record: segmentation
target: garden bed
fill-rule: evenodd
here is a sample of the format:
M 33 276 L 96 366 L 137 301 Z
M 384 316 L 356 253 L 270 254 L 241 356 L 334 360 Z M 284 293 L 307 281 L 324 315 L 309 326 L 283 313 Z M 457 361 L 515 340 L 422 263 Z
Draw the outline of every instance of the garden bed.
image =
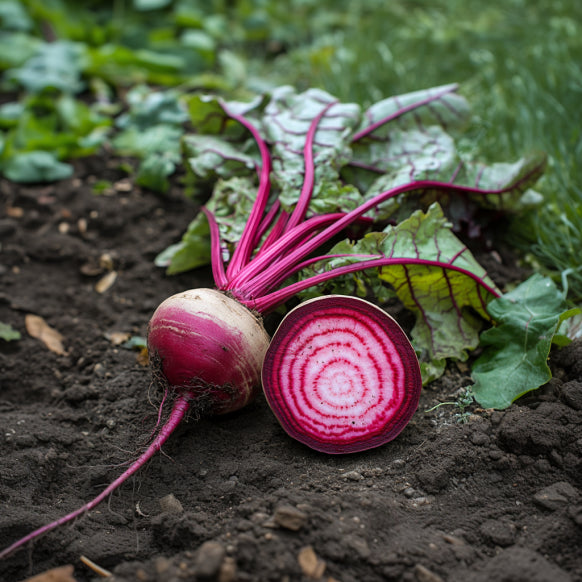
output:
M 469 367 L 451 364 L 442 379 L 424 389 L 415 418 L 394 442 L 361 454 L 333 456 L 317 453 L 291 440 L 280 427 L 263 397 L 236 414 L 186 422 L 149 464 L 107 502 L 74 523 L 55 530 L 0 564 L 1 580 L 17 581 L 65 564 L 73 564 L 75 581 L 99 579 L 80 559 L 83 555 L 114 574 L 117 581 L 219 580 L 223 582 L 318 579 L 344 582 L 389 581 L 573 581 L 582 579 L 582 492 L 576 485 L 582 482 L 582 344 L 579 340 L 551 354 L 552 382 L 502 412 L 446 404 L 426 413 L 439 402 L 456 400 L 470 382 Z M 168 277 L 152 263 L 155 256 L 180 236 L 198 209 L 175 187 L 164 197 L 138 188 L 118 169 L 119 161 L 96 157 L 77 161 L 73 178 L 49 186 L 23 186 L 2 180 L 0 320 L 22 333 L 21 340 L 0 343 L 0 547 L 5 547 L 26 533 L 84 504 L 121 472 L 121 465 L 141 451 L 155 425 L 159 399 L 141 352 L 123 347 L 125 337 L 144 336 L 152 311 L 164 298 L 182 289 L 213 285 L 209 269 Z M 501 247 L 478 256 L 500 287 L 520 274 L 516 262 Z M 25 318 L 32 313 L 62 335 L 63 351 L 26 333 Z M 97 196 L 92 188 L 97 180 L 110 180 L 113 188 Z M 270 329 L 277 323 L 274 315 L 265 322 Z

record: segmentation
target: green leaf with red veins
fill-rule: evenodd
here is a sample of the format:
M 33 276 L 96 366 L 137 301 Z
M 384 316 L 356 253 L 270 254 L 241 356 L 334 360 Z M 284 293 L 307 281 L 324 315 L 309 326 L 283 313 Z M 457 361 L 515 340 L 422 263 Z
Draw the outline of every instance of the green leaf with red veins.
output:
M 358 137 L 358 133 L 365 132 L 376 124 L 390 118 L 390 125 L 383 123 L 379 128 L 375 129 L 373 140 L 381 139 L 389 134 L 391 126 L 401 129 L 417 128 L 422 129 L 431 125 L 438 125 L 448 130 L 465 127 L 469 122 L 471 114 L 469 105 L 463 97 L 456 93 L 457 85 L 451 84 L 386 98 L 372 105 L 364 112 L 361 124 L 355 137 L 359 141 L 364 141 L 365 137 Z
M 462 220 L 469 221 L 479 208 L 509 212 L 521 211 L 533 204 L 539 204 L 541 197 L 524 194 L 539 178 L 545 169 L 546 157 L 544 153 L 534 153 L 511 163 L 495 163 L 490 165 L 464 161 L 457 151 L 453 140 L 441 127 L 433 126 L 422 130 L 414 129 L 403 131 L 395 128 L 385 141 L 380 140 L 370 144 L 365 151 L 357 152 L 360 156 L 355 162 L 365 167 L 368 177 L 372 176 L 370 170 L 382 174 L 372 182 L 368 182 L 369 187 L 365 194 L 366 200 L 386 190 L 418 180 L 429 180 L 443 182 L 450 185 L 492 191 L 488 194 L 470 192 L 461 196 L 455 192 L 446 192 L 441 189 L 425 189 L 416 193 L 406 193 L 388 201 L 377 208 L 374 213 L 375 218 L 381 220 L 389 217 L 397 221 L 409 215 L 414 209 L 425 208 L 437 199 L 456 223 Z M 362 187 L 364 183 L 354 173 L 353 180 Z
M 256 164 L 260 162 L 254 144 L 249 143 L 249 153 L 239 145 L 234 145 L 220 138 L 210 135 L 191 134 L 184 137 L 182 142 L 188 168 L 196 179 L 207 180 L 214 180 L 220 178 L 229 178 L 233 176 L 248 175 L 256 175 Z
M 267 140 L 272 146 L 273 169 L 272 174 L 273 181 L 281 188 L 280 200 L 284 208 L 291 209 L 297 202 L 303 183 L 305 171 L 304 146 L 311 123 L 324 108 L 332 104 L 318 125 L 313 147 L 313 154 L 315 166 L 315 180 L 312 200 L 320 199 L 316 212 L 333 212 L 339 209 L 346 210 L 346 201 L 348 208 L 354 207 L 362 201 L 355 188 L 350 189 L 349 198 L 338 198 L 329 195 L 330 188 L 337 192 L 343 187 L 339 183 L 339 170 L 352 158 L 348 139 L 361 120 L 361 111 L 359 105 L 339 103 L 335 97 L 319 89 L 311 89 L 298 95 L 291 87 L 281 87 L 273 91 L 271 100 L 265 109 L 265 114 L 261 121 L 262 132 Z M 314 213 L 310 206 L 310 214 Z
M 231 101 L 224 103 L 217 97 L 210 95 L 204 95 L 194 94 L 184 98 L 190 118 L 190 122 L 197 134 L 220 135 L 229 140 L 236 140 L 243 136 L 248 136 L 245 129 L 237 122 L 232 119 L 225 110 L 225 106 L 230 113 L 244 115 L 254 122 L 259 118 L 264 107 L 268 101 L 269 94 L 261 95 L 249 102 L 241 102 Z
M 247 115 L 250 120 L 259 123 L 252 117 L 260 115 L 267 98 L 262 96 L 249 103 L 229 102 L 224 104 L 216 97 L 195 95 L 188 98 L 187 105 L 191 123 L 196 132 L 187 135 L 181 140 L 186 164 L 195 180 L 212 180 L 244 175 L 255 175 L 261 161 L 260 155 L 253 139 L 249 137 L 248 131 L 239 122 L 232 119 L 227 112 Z
M 423 362 L 450 358 L 464 360 L 468 357 L 467 351 L 476 348 L 479 343 L 479 335 L 484 319 L 490 319 L 485 306 L 494 297 L 482 284 L 496 291 L 495 284 L 461 241 L 453 234 L 440 206 L 435 203 L 425 213 L 418 211 L 397 226 L 385 229 L 381 247 L 386 255 L 392 258 L 423 259 L 424 264 L 406 264 L 383 267 L 379 278 L 391 285 L 406 308 L 414 312 L 417 320 L 411 334 L 413 342 Z M 439 266 L 444 264 L 456 269 Z

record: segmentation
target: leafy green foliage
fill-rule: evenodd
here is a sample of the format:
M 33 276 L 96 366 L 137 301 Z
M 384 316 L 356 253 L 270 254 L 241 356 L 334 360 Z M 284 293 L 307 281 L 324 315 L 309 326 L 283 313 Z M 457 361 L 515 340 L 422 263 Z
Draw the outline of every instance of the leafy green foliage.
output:
M 468 250 L 453 234 L 438 205 L 432 205 L 426 214 L 418 211 L 395 227 L 388 227 L 385 231 L 386 236 L 381 245 L 390 252 L 392 257 L 408 257 L 427 260 L 427 264 L 407 264 L 384 267 L 378 276 L 393 287 L 404 306 L 415 314 L 416 322 L 412 332 L 413 343 L 423 365 L 423 378 L 425 382 L 441 375 L 446 359 L 467 360 L 469 350 L 475 349 L 479 343 L 479 333 L 483 326 L 483 320 L 489 319 L 484 307 L 493 296 L 484 291 L 483 282 L 495 289 L 495 285 Z M 461 270 L 440 267 L 436 263 L 453 265 Z
M 498 209 L 518 207 L 523 193 L 536 181 L 546 164 L 543 155 L 527 157 L 510 164 L 486 164 L 460 159 L 453 140 L 441 126 L 422 124 L 467 119 L 468 104 L 461 97 L 451 95 L 455 87 L 436 88 L 387 99 L 365 111 L 356 104 L 343 104 L 326 92 L 311 89 L 300 94 L 287 86 L 273 90 L 266 98 L 245 103 L 207 99 L 194 109 L 193 132 L 183 138 L 187 165 L 198 180 L 218 180 L 206 207 L 219 229 L 222 259 L 227 262 L 241 239 L 257 195 L 256 168 L 263 162 L 249 142 L 235 135 L 224 117 L 225 112 L 243 112 L 267 143 L 272 157 L 271 193 L 289 215 L 305 199 L 306 183 L 311 191 L 305 217 L 316 219 L 330 213 L 347 213 L 385 191 L 395 195 L 379 208 L 376 203 L 366 215 L 377 222 L 396 217 L 398 224 L 388 226 L 381 232 L 360 232 L 357 242 L 348 239 L 335 245 L 318 261 L 286 275 L 295 277 L 291 286 L 314 280 L 326 281 L 301 293 L 302 298 L 329 292 L 366 296 L 371 291 L 379 301 L 395 295 L 417 318 L 412 334 L 414 346 L 421 359 L 425 382 L 442 375 L 447 359 L 467 360 L 468 351 L 478 347 L 480 330 L 489 318 L 485 305 L 499 292 L 491 279 L 455 235 L 436 200 Z M 173 273 L 210 262 L 211 247 L 204 244 L 210 232 L 207 217 L 201 214 L 192 221 L 181 242 L 165 250 L 156 261 Z M 366 192 L 348 181 L 353 177 L 360 185 L 359 173 L 373 170 L 378 177 Z M 382 261 L 373 268 L 344 274 L 345 269 L 368 261 Z M 306 148 L 310 126 L 319 119 L 312 146 Z M 382 121 L 379 139 L 375 139 L 376 124 Z M 419 146 L 426 138 L 434 142 L 427 148 Z M 308 170 L 310 156 L 313 160 L 313 178 Z M 426 212 L 411 208 L 425 206 Z M 438 114 L 443 106 L 448 114 Z
M 168 177 L 172 174 L 182 159 L 180 141 L 183 134 L 183 125 L 188 116 L 185 106 L 176 92 L 156 92 L 139 85 L 128 93 L 129 112 L 119 117 L 115 123 L 121 130 L 112 141 L 118 152 L 124 155 L 135 156 L 141 160 L 136 177 L 136 183 L 156 191 L 165 192 L 169 186 Z
M 10 158 L 4 165 L 4 173 L 7 178 L 15 182 L 30 183 L 35 183 L 56 181 L 70 177 L 73 173 L 73 169 L 71 165 L 59 162 L 57 158 L 49 152 L 43 151 L 27 151 L 29 152 L 20 153 Z
M 229 112 L 240 113 L 253 122 L 271 148 L 273 160 L 271 179 L 283 208 L 290 211 L 298 201 L 305 173 L 304 146 L 310 123 L 324 108 L 333 106 L 333 115 L 323 118 L 313 147 L 314 185 L 307 216 L 333 212 L 347 212 L 381 192 L 418 180 L 437 180 L 448 185 L 504 192 L 485 196 L 481 191 L 460 195 L 425 187 L 419 192 L 407 192 L 390 200 L 368 213 L 374 220 L 405 219 L 418 207 L 428 208 L 433 201 L 446 202 L 455 197 L 458 204 L 500 208 L 509 207 L 518 208 L 524 191 L 537 180 L 544 168 L 544 155 L 533 155 L 510 164 L 487 164 L 464 161 L 458 155 L 454 141 L 440 126 L 422 124 L 467 119 L 468 105 L 460 95 L 452 96 L 454 86 L 425 90 L 386 99 L 366 110 L 353 103 L 341 103 L 333 96 L 321 90 L 309 90 L 300 94 L 287 85 L 247 103 L 229 101 L 224 104 Z M 198 180 L 211 181 L 236 177 L 252 178 L 260 159 L 254 143 L 236 134 L 217 98 L 189 102 L 193 131 L 183 138 L 186 166 Z M 234 199 L 224 195 L 222 181 L 210 199 L 211 210 L 226 207 L 216 217 L 223 239 L 232 251 L 244 224 L 254 195 L 249 181 L 238 185 L 242 203 L 236 211 Z M 353 141 L 366 127 L 366 119 L 373 126 L 381 113 L 397 117 L 379 129 L 381 138 L 365 137 Z M 369 173 L 371 168 L 377 177 L 372 183 L 361 180 L 361 173 Z M 423 139 L 432 139 L 430 147 L 419 147 Z M 440 114 L 441 108 L 446 108 L 448 115 Z M 233 229 L 233 222 L 240 222 L 238 229 Z M 404 103 L 400 110 L 394 107 L 398 103 Z M 402 131 L 412 124 L 414 129 Z M 187 265 L 182 256 L 180 264 Z
M 496 326 L 482 333 L 481 342 L 484 352 L 473 365 L 472 376 L 474 380 L 473 392 L 476 399 L 483 407 L 502 409 L 506 408 L 515 400 L 524 394 L 539 387 L 551 378 L 551 373 L 547 364 L 547 360 L 553 339 L 565 315 L 571 316 L 575 313 L 569 310 L 563 295 L 552 281 L 536 273 L 512 291 L 490 302 L 487 309 L 492 318 L 496 321 Z
M 81 64 L 84 54 L 84 46 L 79 44 L 63 41 L 51 43 L 46 43 L 38 47 L 37 51 L 24 62 L 20 67 L 8 70 L 5 76 L 6 80 L 15 83 L 28 92 L 34 94 L 49 90 L 54 90 L 74 94 L 80 92 L 83 87 L 81 80 Z
M 256 187 L 252 181 L 243 177 L 233 177 L 227 180 L 221 180 L 216 184 L 213 195 L 206 206 L 214 215 L 221 228 L 223 240 L 232 249 L 240 239 L 245 225 L 256 196 Z M 174 274 L 192 269 L 209 263 L 211 250 L 209 237 L 210 233 L 207 219 L 201 212 L 193 220 L 179 243 L 172 245 L 157 256 L 155 261 L 158 266 L 167 267 L 168 274 Z M 231 251 L 224 247 L 223 254 L 226 260 Z

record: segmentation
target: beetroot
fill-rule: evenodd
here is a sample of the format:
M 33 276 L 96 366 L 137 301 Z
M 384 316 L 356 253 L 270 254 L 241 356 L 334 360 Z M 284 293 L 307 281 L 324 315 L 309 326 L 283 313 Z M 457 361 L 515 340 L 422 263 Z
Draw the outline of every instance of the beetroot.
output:
M 265 358 L 262 375 L 263 388 L 269 405 L 289 435 L 316 450 L 332 454 L 356 452 L 379 446 L 395 438 L 407 424 L 417 407 L 422 385 L 419 365 L 414 351 L 405 333 L 393 318 L 375 305 L 358 298 L 334 295 L 308 300 L 295 308 L 285 317 L 273 337 Z

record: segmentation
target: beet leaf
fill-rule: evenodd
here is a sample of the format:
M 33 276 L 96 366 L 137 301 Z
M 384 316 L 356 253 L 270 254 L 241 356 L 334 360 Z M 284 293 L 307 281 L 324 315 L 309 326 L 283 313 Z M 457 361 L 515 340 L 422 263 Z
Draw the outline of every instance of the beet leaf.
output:
M 488 304 L 487 308 L 497 325 L 485 331 L 481 334 L 481 341 L 484 351 L 474 364 L 472 374 L 475 383 L 472 389 L 475 399 L 485 408 L 505 409 L 515 400 L 524 394 L 539 387 L 552 377 L 547 361 L 552 342 L 564 318 L 575 315 L 579 310 L 569 310 L 564 295 L 549 278 L 535 274 L 515 289 L 495 299 Z
M 479 343 L 479 331 L 491 319 L 486 305 L 502 293 L 450 228 L 463 222 L 477 222 L 479 208 L 497 212 L 518 209 L 524 198 L 536 199 L 531 189 L 545 168 L 545 156 L 536 153 L 511 163 L 486 164 L 472 161 L 458 151 L 449 130 L 460 130 L 469 121 L 469 108 L 454 84 L 386 99 L 363 111 L 357 104 L 344 104 L 324 91 L 312 89 L 300 94 L 290 87 L 280 87 L 250 103 L 224 102 L 216 98 L 192 98 L 188 104 L 195 132 L 183 140 L 187 164 L 195 182 L 215 181 L 214 189 L 201 214 L 194 219 L 181 242 L 164 251 L 156 261 L 173 273 L 211 262 L 217 288 L 228 291 L 241 302 L 264 314 L 298 294 L 337 293 L 364 295 L 371 291 L 381 301 L 393 293 L 416 318 L 411 338 L 422 363 L 425 382 L 441 375 L 447 358 L 464 360 Z

